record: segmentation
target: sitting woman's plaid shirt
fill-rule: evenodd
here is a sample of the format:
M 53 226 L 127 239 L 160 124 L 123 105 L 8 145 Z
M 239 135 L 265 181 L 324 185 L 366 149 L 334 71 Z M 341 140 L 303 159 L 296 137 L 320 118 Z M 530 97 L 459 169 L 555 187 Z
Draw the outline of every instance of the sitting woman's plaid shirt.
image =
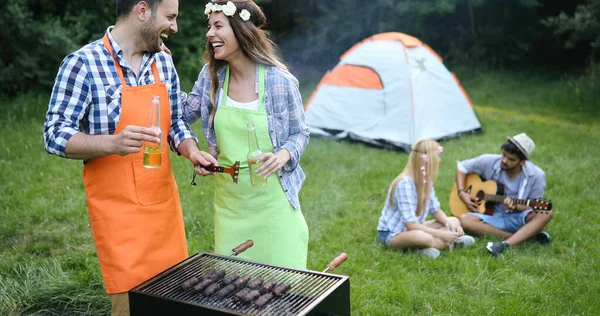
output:
M 437 212 L 440 208 L 440 204 L 433 187 L 431 189 L 430 198 L 426 203 L 420 217 L 417 217 L 417 208 L 418 198 L 414 181 L 410 176 L 406 176 L 397 183 L 395 192 L 391 192 L 391 185 L 390 187 L 382 213 L 378 223 L 378 231 L 388 231 L 389 235 L 388 240 L 406 230 L 405 223 L 409 222 L 418 223 L 424 223 L 428 215 Z M 390 207 L 390 195 L 394 193 L 394 205 Z

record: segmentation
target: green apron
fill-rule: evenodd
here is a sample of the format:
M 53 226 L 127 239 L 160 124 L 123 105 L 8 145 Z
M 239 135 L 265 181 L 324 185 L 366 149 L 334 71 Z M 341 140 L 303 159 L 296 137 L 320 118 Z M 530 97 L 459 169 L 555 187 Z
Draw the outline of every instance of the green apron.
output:
M 214 204 L 215 210 L 215 250 L 217 254 L 229 255 L 232 249 L 249 239 L 254 240 L 254 246 L 242 253 L 238 257 L 270 264 L 293 268 L 306 269 L 308 242 L 308 229 L 302 213 L 294 209 L 287 199 L 277 173 L 268 177 L 266 186 L 252 188 L 247 160 L 249 149 L 247 123 L 254 122 L 259 145 L 263 152 L 271 152 L 273 147 L 269 137 L 264 98 L 265 86 L 265 65 L 259 65 L 258 78 L 259 85 L 258 94 L 258 110 L 243 109 L 227 106 L 227 101 L 229 78 L 229 66 L 227 66 L 221 101 L 216 113 L 214 121 L 215 132 L 220 153 L 218 159 L 220 166 L 231 167 L 235 161 L 240 161 L 239 181 L 236 185 L 229 174 L 221 173 L 216 174 L 216 183 Z

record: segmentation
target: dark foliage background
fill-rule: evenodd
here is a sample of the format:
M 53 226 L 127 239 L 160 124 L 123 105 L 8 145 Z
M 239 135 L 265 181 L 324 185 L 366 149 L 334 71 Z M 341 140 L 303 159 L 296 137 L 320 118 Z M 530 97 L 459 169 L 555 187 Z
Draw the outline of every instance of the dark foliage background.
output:
M 258 0 L 269 18 L 269 28 L 291 68 L 300 71 L 306 68 L 326 69 L 334 66 L 340 55 L 358 41 L 380 32 L 397 31 L 416 36 L 437 51 L 449 64 L 470 67 L 548 69 L 574 70 L 591 69 L 597 60 L 600 46 L 600 0 L 507 0 L 503 1 L 483 0 L 317 0 Z M 53 83 L 57 69 L 64 56 L 91 41 L 100 38 L 108 26 L 114 23 L 114 1 L 100 0 L 75 1 L 59 0 L 1 0 L 0 5 L 0 39 L 4 45 L 0 45 L 0 92 L 10 96 L 27 91 L 48 91 Z M 201 58 L 205 41 L 206 21 L 203 14 L 204 2 L 180 0 L 179 33 L 169 39 L 168 46 L 172 49 L 181 78 L 189 80 L 195 78 L 202 64 Z

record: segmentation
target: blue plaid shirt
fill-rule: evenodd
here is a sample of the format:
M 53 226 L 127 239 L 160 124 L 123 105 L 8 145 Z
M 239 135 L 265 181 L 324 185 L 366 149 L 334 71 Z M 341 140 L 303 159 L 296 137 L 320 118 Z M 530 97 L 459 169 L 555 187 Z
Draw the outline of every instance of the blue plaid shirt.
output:
M 277 152 L 283 148 L 287 149 L 290 153 L 291 159 L 278 171 L 284 191 L 290 203 L 295 209 L 300 210 L 300 205 L 298 195 L 306 176 L 299 164 L 300 158 L 309 140 L 309 129 L 305 119 L 302 99 L 299 91 L 297 79 L 291 74 L 273 66 L 266 66 L 265 107 L 270 138 L 273 146 L 273 151 Z M 209 100 L 212 85 L 208 69 L 208 65 L 204 65 L 189 96 L 181 95 L 185 99 L 184 104 L 185 120 L 190 124 L 201 118 L 203 132 L 212 155 L 218 157 L 219 151 L 214 129 L 209 127 L 209 118 L 212 108 Z M 218 71 L 219 83 L 219 89 L 216 94 L 221 95 L 225 73 L 225 66 Z M 256 74 L 255 90 L 258 94 L 258 73 Z M 221 100 L 217 98 L 216 102 L 218 107 Z
M 394 205 L 390 207 L 391 185 L 388 192 L 385 204 L 382 210 L 382 213 L 378 223 L 378 231 L 389 231 L 388 242 L 393 237 L 406 230 L 405 223 L 409 222 L 418 223 L 424 223 L 428 215 L 437 212 L 440 208 L 440 204 L 433 188 L 431 189 L 430 198 L 427 202 L 420 217 L 417 217 L 417 209 L 418 199 L 415 184 L 413 180 L 410 176 L 404 176 L 398 183 L 394 193 Z
M 105 48 L 101 39 L 85 46 L 64 58 L 60 66 L 53 89 L 46 118 L 44 137 L 46 151 L 52 154 L 65 157 L 65 148 L 68 141 L 74 134 L 81 132 L 92 135 L 112 135 L 115 131 L 120 117 L 121 105 L 121 82 L 115 68 L 113 58 Z M 168 137 L 169 142 L 172 148 L 177 148 L 182 141 L 188 138 L 197 139 L 183 118 L 183 109 L 178 97 L 180 88 L 178 76 L 171 58 L 167 53 L 143 54 L 139 77 L 123 58 L 123 51 L 114 40 L 111 35 L 109 26 L 107 33 L 117 60 L 122 67 L 124 78 L 129 86 L 137 86 L 155 83 L 151 67 L 152 62 L 156 62 L 157 67 L 161 81 L 166 83 L 171 107 L 171 126 Z

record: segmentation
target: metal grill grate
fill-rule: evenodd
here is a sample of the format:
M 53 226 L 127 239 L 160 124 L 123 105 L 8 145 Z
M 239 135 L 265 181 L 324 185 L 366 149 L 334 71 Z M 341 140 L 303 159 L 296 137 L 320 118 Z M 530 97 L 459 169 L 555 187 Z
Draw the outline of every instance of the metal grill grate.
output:
M 336 304 L 346 305 L 349 314 L 349 281 L 347 277 L 309 271 L 284 268 L 235 258 L 204 253 L 195 255 L 130 291 L 130 303 L 132 314 L 138 309 L 136 298 L 143 294 L 154 299 L 144 299 L 140 304 L 145 304 L 149 302 L 156 304 L 156 300 L 195 306 L 223 312 L 230 314 L 249 315 L 305 315 L 339 287 L 343 284 L 345 289 L 341 294 L 348 302 L 336 302 Z M 263 307 L 259 307 L 252 303 L 243 303 L 234 299 L 234 292 L 220 299 L 215 295 L 206 296 L 192 291 L 181 290 L 181 284 L 188 279 L 205 274 L 210 269 L 220 270 L 224 269 L 227 275 L 236 271 L 239 276 L 248 274 L 252 276 L 251 281 L 261 276 L 265 280 L 275 279 L 278 284 L 287 283 L 291 285 L 290 289 L 283 295 L 272 300 Z

